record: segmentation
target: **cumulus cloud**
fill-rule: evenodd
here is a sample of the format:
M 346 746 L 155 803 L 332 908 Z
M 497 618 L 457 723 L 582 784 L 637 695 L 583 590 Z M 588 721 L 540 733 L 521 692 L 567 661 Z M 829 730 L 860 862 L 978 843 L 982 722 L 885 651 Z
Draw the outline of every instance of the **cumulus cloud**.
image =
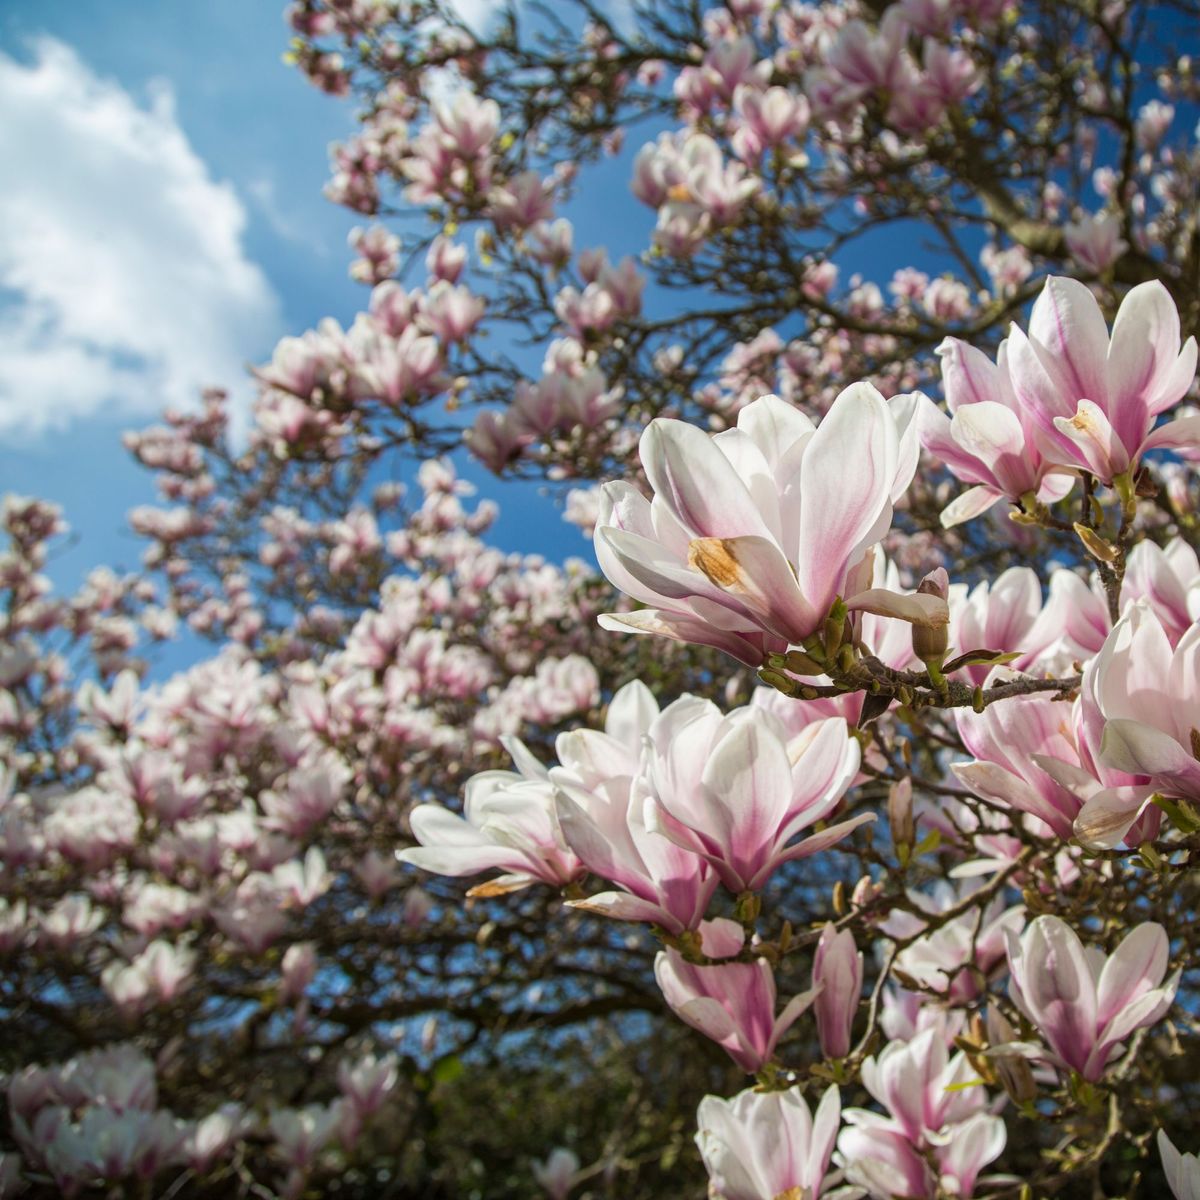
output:
M 0 53 L 0 162 L 6 165 L 0 194 L 0 435 L 37 435 L 89 416 L 149 417 L 166 405 L 192 405 L 200 387 L 213 384 L 250 394 L 243 365 L 266 357 L 283 326 L 278 296 L 242 244 L 247 211 L 230 185 L 214 181 L 178 124 L 169 87 L 156 83 L 144 107 L 116 83 L 97 77 L 69 46 L 51 39 L 40 39 L 27 64 Z

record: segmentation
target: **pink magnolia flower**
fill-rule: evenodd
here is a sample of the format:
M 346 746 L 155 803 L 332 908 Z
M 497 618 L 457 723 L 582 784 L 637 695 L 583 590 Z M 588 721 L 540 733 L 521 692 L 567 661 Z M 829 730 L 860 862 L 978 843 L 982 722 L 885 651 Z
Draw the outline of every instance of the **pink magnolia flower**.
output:
M 806 857 L 835 843 L 874 815 L 866 813 L 838 823 L 795 844 L 787 845 L 800 831 L 829 816 L 857 774 L 860 758 L 858 743 L 849 737 L 845 721 L 838 716 L 815 722 L 789 741 L 780 725 L 759 705 L 739 709 L 724 718 L 713 703 L 688 696 L 670 705 L 650 727 L 644 765 L 634 793 L 649 795 L 648 826 L 709 863 L 730 891 L 758 890 L 783 863 Z
M 945 1141 L 934 1145 L 930 1152 L 937 1165 L 936 1175 L 923 1154 L 889 1120 L 863 1110 L 846 1110 L 848 1124 L 838 1139 L 838 1161 L 845 1165 L 848 1182 L 864 1190 L 871 1200 L 891 1200 L 899 1195 L 909 1200 L 932 1200 L 947 1194 L 965 1199 L 973 1196 L 979 1172 L 1003 1151 L 1006 1141 L 1006 1128 L 1002 1119 L 979 1111 L 963 1121 L 945 1128 Z
M 425 263 L 433 279 L 442 280 L 452 284 L 457 282 L 467 262 L 468 252 L 466 247 L 440 235 L 430 244 Z
M 997 702 L 978 713 L 965 709 L 955 714 L 960 736 L 975 762 L 951 764 L 951 769 L 961 782 L 978 795 L 1003 806 L 1040 818 L 1056 836 L 1066 841 L 1073 837 L 1073 824 L 1082 803 L 1075 791 L 1061 782 L 1062 772 L 1054 767 L 1059 762 L 1081 768 L 1071 726 L 1071 711 L 1064 703 L 1033 695 Z
M 939 322 L 950 322 L 962 320 L 970 310 L 971 298 L 970 293 L 965 284 L 958 280 L 940 277 L 933 280 L 925 290 L 922 300 L 923 306 L 930 317 Z
M 360 1120 L 379 1111 L 398 1083 L 398 1056 L 390 1052 L 380 1057 L 368 1053 L 356 1062 L 344 1061 L 338 1067 L 337 1080 L 339 1089 L 352 1106 L 356 1115 Z
M 889 8 L 876 31 L 859 20 L 848 21 L 838 33 L 826 57 L 829 70 L 846 84 L 863 92 L 874 89 L 895 89 L 903 80 L 905 63 L 904 43 L 909 30 L 904 15 L 898 8 Z
M 1007 344 L 1013 389 L 1022 409 L 1035 424 L 1038 448 L 1045 459 L 1061 466 L 1090 471 L 1106 484 L 1135 468 L 1144 452 L 1163 447 L 1188 456 L 1200 455 L 1200 416 L 1184 417 L 1153 430 L 1155 418 L 1180 402 L 1196 375 L 1197 349 L 1194 337 L 1182 344 L 1178 312 L 1166 288 L 1157 281 L 1138 285 L 1123 298 L 1110 336 L 1098 303 L 1086 285 L 1065 277 L 1050 277 L 1033 309 L 1027 335 L 1014 325 Z
M 1140 541 L 1128 555 L 1122 590 L 1123 608 L 1142 596 L 1146 598 L 1173 646 L 1177 644 L 1194 620 L 1200 617 L 1200 561 L 1195 550 L 1180 537 L 1174 537 L 1163 548 L 1148 540 Z
M 731 1100 L 706 1095 L 699 1107 L 696 1141 L 710 1178 L 710 1192 L 716 1200 L 776 1200 L 780 1197 L 796 1195 L 813 1200 L 825 1195 L 830 1158 L 837 1133 L 840 1111 L 840 1094 L 833 1084 L 824 1093 L 814 1115 L 810 1112 L 798 1088 L 770 1092 L 744 1091 Z
M 1156 1139 L 1168 1184 L 1176 1200 L 1200 1200 L 1200 1160 L 1194 1153 L 1182 1154 L 1176 1149 L 1163 1129 L 1159 1129 Z
M 285 1000 L 299 999 L 316 976 L 317 960 L 315 943 L 309 942 L 300 942 L 289 946 L 282 956 L 280 991 Z
M 1093 577 L 1091 586 L 1071 570 L 1059 568 L 1050 573 L 1049 593 L 1041 612 L 1024 639 L 1025 654 L 1014 662 L 1014 668 L 1036 674 L 1066 672 L 1074 662 L 1084 663 L 1099 651 L 1111 629 L 1106 597 L 1097 575 Z
M 603 486 L 595 549 L 603 571 L 614 585 L 652 608 L 600 617 L 603 626 L 714 646 L 749 665 L 760 666 L 766 653 L 799 643 L 819 629 L 838 594 L 854 607 L 935 623 L 948 618 L 945 602 L 936 597 L 900 597 L 869 587 L 874 564 L 868 555 L 890 526 L 893 502 L 905 491 L 916 466 L 916 444 L 908 429 L 911 407 L 907 399 L 887 403 L 873 387 L 861 382 L 840 393 L 818 428 L 777 396 L 762 397 L 739 412 L 737 427 L 712 437 L 686 422 L 657 418 L 642 435 L 641 460 L 655 497 L 650 502 L 631 485 L 617 481 Z M 831 494 L 846 498 L 844 503 L 829 504 Z
M 960 481 L 975 485 L 955 499 L 941 514 L 942 525 L 948 528 L 981 514 L 1001 499 L 1017 500 L 1032 492 L 1044 502 L 1056 501 L 1071 489 L 1072 477 L 1055 466 L 1055 460 L 1039 454 L 1033 443 L 1037 423 L 1019 404 L 1010 377 L 1009 342 L 1001 342 L 994 364 L 983 352 L 956 338 L 946 338 L 938 347 L 949 417 L 923 396 L 918 417 L 921 440 L 927 450 L 941 460 Z
M 1088 797 L 1075 822 L 1075 833 L 1088 844 L 1109 847 L 1124 839 L 1154 793 L 1185 800 L 1200 801 L 1200 620 L 1191 625 L 1172 651 L 1170 640 L 1147 600 L 1139 599 L 1125 613 L 1085 671 L 1080 700 L 1081 740 L 1086 739 L 1099 778 L 1108 786 Z
M 464 159 L 472 159 L 485 154 L 499 127 L 501 113 L 497 103 L 490 99 L 481 100 L 471 92 L 462 89 L 456 93 L 449 102 L 442 101 L 433 103 L 432 110 L 442 143 L 455 154 Z
M 255 1120 L 237 1102 L 227 1102 L 205 1117 L 193 1123 L 190 1127 L 182 1147 L 185 1158 L 192 1170 L 201 1175 L 207 1173 L 217 1159 L 225 1156 L 236 1141 L 254 1126 Z
M 495 867 L 506 873 L 487 887 L 513 891 L 539 881 L 561 887 L 584 874 L 582 864 L 563 839 L 555 809 L 555 790 L 546 770 L 516 738 L 504 741 L 518 771 L 487 771 L 471 777 L 466 786 L 462 817 L 438 804 L 417 805 L 410 817 L 411 830 L 420 845 L 397 852 L 399 860 L 444 876 L 467 876 Z
M 1147 102 L 1139 110 L 1136 125 L 1136 134 L 1139 145 L 1146 149 L 1153 149 L 1160 143 L 1172 124 L 1176 111 L 1174 106 L 1155 99 Z
M 1064 236 L 1069 253 L 1080 266 L 1098 275 L 1108 269 L 1128 248 L 1128 243 L 1121 238 L 1121 216 L 1111 213 L 1105 215 L 1085 216 L 1076 222 L 1069 222 L 1064 227 Z
M 1057 916 L 1043 915 L 1031 922 L 1019 939 L 1011 932 L 1007 933 L 1011 998 L 1042 1035 L 1049 1048 L 1048 1060 L 1061 1068 L 1078 1072 L 1088 1081 L 1096 1082 L 1123 1048 L 1121 1042 L 1138 1029 L 1157 1023 L 1172 1004 L 1181 972 L 1163 983 L 1169 960 L 1169 943 L 1164 929 L 1154 922 L 1143 922 L 1132 929 L 1109 957 L 1096 950 L 1086 950 L 1073 930 Z
M 966 595 L 965 587 L 952 586 L 950 597 L 950 646 L 958 653 L 983 649 L 1006 652 L 1027 650 L 1026 640 L 1042 611 L 1041 581 L 1031 568 L 1018 566 L 1007 569 L 993 581 L 983 580 Z M 986 663 L 962 668 L 962 674 L 974 684 L 983 684 L 991 668 Z
M 632 780 L 623 778 L 590 792 L 571 785 L 560 785 L 557 800 L 558 817 L 565 838 L 581 862 L 596 875 L 617 885 L 620 890 L 603 892 L 584 899 L 569 901 L 568 905 L 617 919 L 655 923 L 674 935 L 698 927 L 719 881 L 716 875 L 702 859 L 649 829 L 645 814 L 650 800 L 637 801 L 630 793 Z
M 794 997 L 777 1018 L 775 1014 L 776 992 L 773 968 L 762 957 L 749 962 L 728 961 L 701 965 L 690 964 L 673 948 L 657 954 L 654 974 L 668 1004 L 680 1019 L 724 1048 L 739 1068 L 752 1075 L 772 1060 L 778 1040 L 815 999 L 814 990 Z M 745 936 L 743 928 L 735 921 L 722 918 L 700 923 L 703 953 L 710 958 L 732 958 L 742 952 Z
M 907 1042 L 891 1041 L 877 1058 L 867 1058 L 862 1067 L 863 1086 L 889 1111 L 887 1116 L 856 1108 L 844 1113 L 847 1124 L 838 1140 L 839 1161 L 845 1165 L 849 1182 L 863 1188 L 875 1200 L 891 1200 L 895 1196 L 932 1199 L 937 1195 L 972 1196 L 979 1170 L 1002 1152 L 1006 1135 L 1004 1121 L 987 1113 L 987 1096 L 979 1086 L 965 1086 L 974 1082 L 976 1073 L 962 1051 L 950 1059 L 943 1024 L 924 1028 Z M 930 1169 L 930 1160 L 937 1164 L 937 1173 Z
M 494 410 L 482 410 L 476 416 L 474 424 L 464 435 L 464 441 L 473 454 L 491 470 L 498 474 L 532 439 L 532 434 L 518 421 L 513 421 L 506 412 L 498 412 Z
M 342 1119 L 344 1102 L 340 1100 L 330 1105 L 310 1104 L 302 1108 L 272 1108 L 267 1119 L 268 1131 L 274 1140 L 277 1153 L 290 1166 L 297 1169 L 306 1169 L 314 1162 L 320 1152 L 335 1134 Z
M 756 162 L 765 148 L 779 146 L 787 140 L 803 136 L 809 121 L 809 107 L 804 95 L 781 86 L 773 86 L 761 91 L 741 84 L 737 89 L 734 98 L 735 109 L 742 118 L 742 123 L 734 134 L 733 145 L 744 162 Z
M 917 937 L 896 957 L 896 966 L 926 989 L 944 996 L 950 1003 L 966 1003 L 979 996 L 987 978 L 1004 960 L 1006 931 L 1020 930 L 1024 924 L 1024 909 L 1020 906 L 1005 908 L 1003 896 L 997 896 L 982 910 L 970 910 L 918 937 L 926 924 L 918 915 L 896 910 L 880 928 L 891 937 Z M 909 894 L 916 906 L 934 917 L 969 896 L 978 883 L 969 879 L 956 886 L 944 881 L 937 883 L 931 894 L 915 893 Z
M 580 1160 L 574 1152 L 562 1147 L 557 1147 L 550 1153 L 545 1161 L 534 1161 L 532 1168 L 534 1178 L 550 1200 L 566 1200 L 575 1182 L 576 1175 L 580 1166 Z
M 848 929 L 838 932 L 831 922 L 823 930 L 815 952 L 812 975 L 813 989 L 817 993 L 814 1010 L 822 1053 L 828 1058 L 842 1058 L 850 1052 L 853 1021 L 861 998 L 863 970 L 863 956 L 857 949 L 852 932 Z

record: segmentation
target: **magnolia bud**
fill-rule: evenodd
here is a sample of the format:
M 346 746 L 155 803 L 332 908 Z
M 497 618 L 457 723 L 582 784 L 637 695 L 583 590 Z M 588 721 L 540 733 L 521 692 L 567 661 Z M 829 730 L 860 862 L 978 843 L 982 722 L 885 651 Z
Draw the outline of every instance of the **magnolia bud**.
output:
M 915 823 L 913 812 L 911 778 L 906 776 L 889 787 L 887 808 L 889 823 L 893 844 L 904 859 L 915 842 Z
M 923 625 L 915 623 L 912 626 L 912 640 L 913 652 L 922 662 L 940 664 L 948 649 L 949 625 Z M 919 595 L 933 595 L 945 600 L 948 595 L 948 579 L 945 571 L 939 568 L 922 579 L 916 590 Z
M 851 901 L 852 906 L 856 908 L 862 908 L 867 906 L 875 900 L 882 892 L 882 886 L 874 881 L 869 875 L 863 875 L 852 890 Z
M 820 989 L 815 1002 L 815 1016 L 822 1053 L 828 1058 L 842 1058 L 850 1052 L 853 1023 L 861 995 L 863 961 L 850 930 L 838 932 L 831 922 L 824 928 L 815 953 L 812 978 L 814 989 Z

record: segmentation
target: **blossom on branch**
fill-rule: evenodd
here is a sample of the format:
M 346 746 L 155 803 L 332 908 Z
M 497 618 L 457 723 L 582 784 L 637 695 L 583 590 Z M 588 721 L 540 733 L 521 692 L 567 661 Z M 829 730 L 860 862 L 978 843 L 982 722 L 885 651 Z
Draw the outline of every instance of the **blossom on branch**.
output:
M 915 470 L 917 453 L 910 398 L 898 397 L 889 403 L 869 384 L 859 383 L 841 393 L 819 426 L 776 397 L 764 397 L 741 410 L 736 427 L 711 437 L 688 423 L 658 418 L 641 438 L 641 461 L 654 494 L 650 502 L 633 486 L 619 481 L 603 486 L 595 549 L 603 571 L 616 587 L 652 608 L 601 616 L 602 626 L 713 646 L 751 666 L 818 632 L 839 595 L 850 610 L 861 608 L 937 625 L 949 620 L 944 599 L 936 596 L 900 596 L 870 587 L 875 569 L 871 552 L 890 528 L 893 504 L 905 491 Z

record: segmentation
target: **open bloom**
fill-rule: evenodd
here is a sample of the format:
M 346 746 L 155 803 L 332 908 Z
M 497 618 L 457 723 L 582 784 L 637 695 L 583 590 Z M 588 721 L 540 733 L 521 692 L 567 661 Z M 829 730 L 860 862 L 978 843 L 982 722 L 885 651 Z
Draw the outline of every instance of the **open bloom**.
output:
M 669 706 L 651 727 L 640 782 L 653 800 L 647 811 L 650 827 L 710 863 L 726 887 L 734 893 L 761 888 L 777 867 L 831 846 L 873 815 L 864 813 L 789 845 L 795 835 L 831 814 L 856 775 L 860 759 L 859 744 L 849 737 L 845 720 L 837 716 L 815 722 L 789 740 L 780 724 L 760 706 L 739 709 L 725 717 L 713 703 L 689 696 Z
M 994 364 L 979 350 L 956 338 L 946 338 L 939 347 L 946 402 L 952 416 L 948 417 L 927 398 L 922 396 L 919 409 L 920 435 L 924 446 L 941 460 L 959 480 L 975 485 L 954 500 L 941 514 L 942 525 L 948 528 L 981 514 L 1002 498 L 1017 500 L 1031 492 L 1044 502 L 1056 501 L 1071 489 L 1072 477 L 1034 447 L 1036 423 L 1032 415 L 1019 404 L 1010 378 L 1008 343 L 1002 341 Z
M 658 953 L 655 963 L 655 976 L 668 1004 L 682 1020 L 723 1047 L 738 1066 L 749 1074 L 757 1073 L 773 1056 L 778 1040 L 813 1001 L 815 992 L 809 991 L 793 998 L 777 1018 L 775 1014 L 776 988 L 772 966 L 762 957 L 749 962 L 730 961 L 699 965 L 689 963 L 673 948 Z M 709 958 L 732 958 L 742 951 L 746 934 L 737 922 L 722 918 L 702 923 L 700 930 L 703 951 Z
M 651 608 L 600 617 L 602 627 L 654 634 L 715 647 L 751 666 L 761 665 L 764 655 L 801 642 L 819 629 L 838 595 L 850 606 L 943 625 L 949 619 L 944 601 L 937 597 L 893 597 L 870 586 L 874 566 L 869 553 L 890 527 L 893 502 L 905 491 L 916 467 L 917 450 L 910 397 L 898 397 L 889 405 L 871 385 L 858 382 L 839 395 L 818 427 L 774 395 L 760 398 L 740 411 L 736 428 L 711 436 L 683 421 L 655 419 L 641 436 L 640 458 L 654 494 L 650 502 L 632 485 L 616 481 L 603 486 L 595 546 L 602 571 L 618 588 Z
M 889 1120 L 864 1110 L 847 1110 L 847 1125 L 838 1139 L 839 1162 L 845 1163 L 847 1180 L 873 1200 L 890 1200 L 901 1195 L 909 1200 L 929 1200 L 948 1195 L 964 1198 L 972 1197 L 980 1171 L 1003 1151 L 1006 1141 L 1006 1128 L 1003 1119 L 980 1111 L 961 1122 L 947 1127 L 939 1140 L 924 1154 Z M 931 1155 L 937 1166 L 935 1175 L 925 1154 Z
M 1200 802 L 1200 621 L 1194 622 L 1172 650 L 1169 637 L 1146 598 L 1135 601 L 1115 627 L 1085 672 L 1080 701 L 1081 738 L 1099 743 L 1094 753 L 1099 768 L 1115 773 L 1111 785 L 1089 797 L 1075 821 L 1075 831 L 1086 843 L 1111 847 L 1126 836 L 1153 794 Z
M 490 891 L 510 891 L 540 880 L 558 887 L 582 877 L 586 869 L 568 844 L 559 825 L 555 788 L 566 785 L 584 793 L 591 788 L 627 797 L 642 738 L 659 711 L 656 701 L 644 684 L 637 680 L 617 690 L 608 708 L 604 730 L 578 730 L 560 735 L 555 743 L 560 765 L 548 771 L 517 738 L 504 739 L 517 771 L 486 771 L 472 777 L 467 783 L 462 817 L 437 804 L 418 805 L 411 815 L 412 830 L 420 845 L 400 852 L 398 859 L 438 874 L 465 877 L 493 867 L 509 872 L 485 887 Z
M 629 779 L 591 791 L 568 785 L 561 786 L 557 799 L 559 821 L 569 845 L 592 873 L 617 885 L 619 890 L 602 892 L 580 900 L 568 901 L 569 905 L 621 920 L 651 922 L 674 934 L 698 927 L 719 881 L 704 860 L 649 829 L 645 818 L 649 799 L 632 796 Z
M 398 852 L 398 859 L 438 874 L 453 876 L 472 875 L 494 867 L 507 873 L 488 886 L 490 890 L 516 890 L 539 880 L 559 887 L 581 876 L 585 870 L 563 839 L 556 816 L 554 788 L 545 769 L 517 739 L 505 739 L 519 772 L 489 771 L 474 775 L 467 783 L 462 817 L 439 804 L 421 804 L 413 810 L 410 820 L 413 834 L 421 845 Z
M 710 1193 L 718 1200 L 771 1200 L 798 1195 L 807 1200 L 815 1200 L 824 1194 L 829 1162 L 836 1137 L 840 1111 L 840 1096 L 836 1086 L 827 1088 L 814 1115 L 809 1110 L 798 1088 L 764 1093 L 747 1090 L 730 1100 L 707 1095 L 699 1106 L 696 1141 L 710 1178 Z
M 888 1117 L 862 1109 L 846 1110 L 846 1126 L 838 1139 L 839 1161 L 844 1162 L 849 1182 L 865 1189 L 872 1200 L 891 1200 L 896 1196 L 932 1199 L 936 1195 L 972 1196 L 979 1171 L 1003 1150 L 1006 1134 L 1003 1120 L 987 1113 L 987 1098 L 981 1087 L 972 1086 L 977 1074 L 962 1051 L 949 1058 L 943 1026 L 930 1026 L 917 1033 L 909 1042 L 891 1041 L 877 1057 L 864 1061 L 861 1080 L 871 1095 L 888 1110 Z M 937 1165 L 936 1175 L 929 1166 L 931 1158 Z
M 1019 939 L 1011 932 L 1007 934 L 1011 998 L 1042 1035 L 1049 1048 L 1048 1060 L 1065 1069 L 1076 1071 L 1092 1083 L 1102 1077 L 1110 1061 L 1120 1053 L 1122 1041 L 1138 1029 L 1157 1023 L 1172 1004 L 1180 976 L 1178 971 L 1164 984 L 1170 948 L 1164 929 L 1154 922 L 1144 922 L 1131 929 L 1110 957 L 1094 949 L 1086 950 L 1073 930 L 1057 916 L 1042 915 L 1031 922 Z
M 880 927 L 891 937 L 915 939 L 896 957 L 896 966 L 923 987 L 945 996 L 953 1003 L 968 1002 L 977 997 L 986 985 L 986 980 L 1004 960 L 1006 931 L 1018 931 L 1024 926 L 1024 909 L 1020 906 L 1005 908 L 1003 896 L 995 896 L 983 910 L 968 911 L 920 936 L 915 936 L 929 924 L 914 914 L 900 910 L 894 911 Z M 931 894 L 909 893 L 914 905 L 930 914 L 931 919 L 960 902 L 975 889 L 976 883 L 968 878 L 955 887 L 946 882 L 937 884 Z
M 1071 730 L 1071 712 L 1067 706 L 1040 695 L 1015 697 L 988 706 L 980 713 L 965 709 L 955 714 L 959 734 L 975 762 L 951 764 L 951 769 L 961 782 L 986 799 L 1041 819 L 1057 837 L 1070 841 L 1073 835 L 1073 823 L 1080 809 L 1080 800 L 1075 791 L 1061 783 L 1062 768 L 1055 769 L 1060 762 L 1078 769 L 1079 760 Z M 1007 673 L 996 673 L 992 681 L 1007 678 Z M 1046 770 L 1047 759 L 1054 774 Z
M 1008 359 L 1013 389 L 1024 413 L 1034 422 L 1039 452 L 1050 462 L 1091 472 L 1105 484 L 1134 468 L 1146 450 L 1169 448 L 1188 457 L 1200 456 L 1200 416 L 1184 417 L 1153 430 L 1155 418 L 1181 401 L 1196 375 L 1197 349 L 1194 337 L 1182 344 L 1178 309 L 1164 286 L 1156 281 L 1139 284 L 1123 298 L 1110 336 L 1098 303 L 1086 285 L 1068 278 L 1050 276 L 1032 311 L 1028 335 L 1013 325 L 1008 342 Z

